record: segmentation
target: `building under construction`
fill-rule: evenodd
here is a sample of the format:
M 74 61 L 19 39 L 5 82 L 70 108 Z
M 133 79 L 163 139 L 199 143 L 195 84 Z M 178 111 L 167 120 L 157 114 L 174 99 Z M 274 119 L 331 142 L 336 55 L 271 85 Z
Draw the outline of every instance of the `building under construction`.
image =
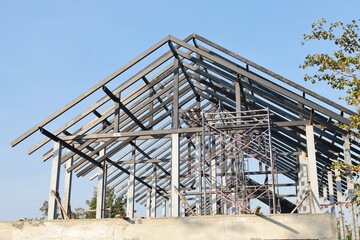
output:
M 145 207 L 147 217 L 181 217 L 211 215 L 241 215 L 257 213 L 261 206 L 261 212 L 272 214 L 295 213 L 336 213 L 340 221 L 340 234 L 345 234 L 344 212 L 348 210 L 354 239 L 358 239 L 357 230 L 357 207 L 352 205 L 345 209 L 345 194 L 351 194 L 354 188 L 353 177 L 335 177 L 340 174 L 331 168 L 332 163 L 339 161 L 348 164 L 359 164 L 360 147 L 340 125 L 350 125 L 349 116 L 356 113 L 228 50 L 196 34 L 192 34 L 183 40 L 170 36 L 164 38 L 146 51 L 13 141 L 10 145 L 15 146 L 35 133 L 43 133 L 44 139 L 29 149 L 29 155 L 38 150 L 44 151 L 43 160 L 52 160 L 48 219 L 55 219 L 60 204 L 63 218 L 70 217 L 71 189 L 73 175 L 97 180 L 97 201 L 96 218 L 105 217 L 105 203 L 106 189 L 112 188 L 127 199 L 127 217 L 131 219 L 139 206 Z M 64 193 L 59 193 L 59 174 L 64 174 Z M 54 128 L 51 123 L 60 119 L 62 126 Z M 61 165 L 65 166 L 66 171 L 61 172 Z

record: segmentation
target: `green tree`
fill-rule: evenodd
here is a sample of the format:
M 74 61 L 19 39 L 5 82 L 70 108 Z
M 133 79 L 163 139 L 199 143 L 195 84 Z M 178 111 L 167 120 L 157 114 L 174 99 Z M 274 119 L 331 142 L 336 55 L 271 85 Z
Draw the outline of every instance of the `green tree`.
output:
M 108 218 L 112 218 L 116 216 L 117 214 L 125 216 L 126 214 L 126 200 L 122 195 L 116 196 L 114 189 L 108 188 L 107 187 L 106 194 L 106 201 L 105 208 L 107 209 L 105 212 L 105 217 Z M 86 200 L 86 204 L 88 205 L 90 210 L 95 210 L 96 208 L 97 193 L 97 189 L 95 187 L 94 189 L 93 196 L 90 200 Z M 86 212 L 85 214 L 85 218 L 95 218 L 96 214 L 95 212 Z
M 300 67 L 304 69 L 309 67 L 313 67 L 317 70 L 315 74 L 311 76 L 306 74 L 304 78 L 307 81 L 314 83 L 318 81 L 325 81 L 335 89 L 345 90 L 347 94 L 345 99 L 349 105 L 355 106 L 357 110 L 357 114 L 350 117 L 352 124 L 349 130 L 351 130 L 353 135 L 359 137 L 360 119 L 360 42 L 359 33 L 360 29 L 355 20 L 348 24 L 337 22 L 328 24 L 325 18 L 312 24 L 312 30 L 310 34 L 304 34 L 304 40 L 302 44 L 310 40 L 322 40 L 332 42 L 337 49 L 332 53 L 317 53 L 307 55 L 304 62 Z
M 359 33 L 360 29 L 357 23 L 360 19 L 351 21 L 351 23 L 345 24 L 341 22 L 328 23 L 326 19 L 321 19 L 312 24 L 312 30 L 310 34 L 304 34 L 304 39 L 303 44 L 311 40 L 321 40 L 332 43 L 336 50 L 331 53 L 320 53 L 310 54 L 306 56 L 304 62 L 300 67 L 304 69 L 309 68 L 315 69 L 316 74 L 310 75 L 306 74 L 303 80 L 315 83 L 318 81 L 324 81 L 331 85 L 332 88 L 346 91 L 346 97 L 344 98 L 348 104 L 356 108 L 356 114 L 350 116 L 351 126 L 340 126 L 350 131 L 352 137 L 357 141 L 360 139 L 360 50 L 360 42 Z M 338 162 L 333 167 L 341 170 L 342 175 L 355 175 L 358 179 L 360 171 L 360 165 L 355 166 L 351 166 Z M 350 196 L 352 202 L 360 203 L 360 186 L 356 182 L 354 195 Z
M 48 212 L 48 201 L 44 201 L 42 207 L 39 209 L 42 214 L 42 217 L 40 219 L 42 220 L 46 218 L 47 218 Z

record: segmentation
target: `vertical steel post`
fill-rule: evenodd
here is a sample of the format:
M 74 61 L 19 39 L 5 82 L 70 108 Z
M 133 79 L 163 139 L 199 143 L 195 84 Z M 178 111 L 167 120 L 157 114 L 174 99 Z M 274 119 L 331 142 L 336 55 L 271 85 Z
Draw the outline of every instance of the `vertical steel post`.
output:
M 114 132 L 119 132 L 119 128 L 120 114 L 120 104 L 119 102 L 115 102 L 115 106 L 114 121 Z M 119 92 L 118 99 L 119 97 L 119 101 L 122 101 L 120 100 L 121 98 L 121 92 Z
M 60 142 L 54 142 L 53 153 L 52 164 L 51 168 L 50 187 L 49 195 L 48 208 L 48 220 L 52 220 L 57 218 L 57 205 L 54 194 L 51 192 L 53 192 L 57 193 L 59 189 L 60 171 L 60 164 L 62 147 Z
M 211 215 L 216 215 L 217 213 L 217 194 L 215 193 L 216 185 L 216 159 L 214 156 L 210 161 L 211 180 L 212 185 L 211 204 Z
M 206 181 L 205 176 L 206 178 L 205 171 L 205 160 L 206 156 L 205 147 L 205 114 L 202 110 L 201 117 L 202 115 L 202 152 L 201 156 L 202 170 L 202 186 L 203 190 L 202 199 L 203 200 L 202 205 L 202 209 L 203 215 L 206 215 Z
M 172 134 L 172 152 L 171 156 L 172 160 L 171 165 L 171 217 L 178 217 L 180 212 L 179 213 L 180 207 L 179 197 L 176 189 L 180 190 L 179 185 L 180 181 L 179 176 L 180 167 L 179 169 L 180 153 L 180 144 L 179 135 L 179 133 Z M 173 92 L 172 125 L 173 130 L 179 128 L 179 61 L 176 59 L 174 59 L 174 79 Z
M 70 203 L 71 196 L 72 180 L 72 171 L 70 172 L 65 171 L 64 190 L 63 202 L 65 211 L 69 216 L 71 214 Z M 73 162 L 73 157 L 72 157 L 66 161 L 66 169 L 72 166 Z
M 179 215 L 180 206 L 179 197 L 176 188 L 179 189 L 179 160 L 180 156 L 179 151 L 179 134 L 172 134 L 172 153 L 171 174 L 171 216 L 174 217 L 178 217 Z
M 166 201 L 167 200 L 163 199 L 162 204 L 162 217 L 166 217 L 166 211 L 167 213 L 166 205 Z
M 195 171 L 196 178 L 195 179 L 196 188 L 196 192 L 200 193 L 202 191 L 201 176 L 201 150 L 200 139 L 200 135 L 197 134 L 195 137 L 194 146 L 195 144 L 195 166 L 199 167 Z M 201 215 L 201 205 L 202 195 L 200 194 L 201 195 L 196 195 L 196 211 L 197 215 Z
M 313 125 L 306 125 L 306 134 L 307 152 L 309 164 L 308 167 L 308 175 L 310 183 L 312 195 L 314 200 L 315 205 L 313 210 L 312 213 L 320 213 L 319 192 L 318 180 L 317 175 L 316 154 Z
M 151 190 L 148 190 L 147 194 L 146 205 L 146 217 L 151 217 Z
M 224 134 L 221 134 L 221 137 L 222 141 L 220 147 L 221 145 L 221 159 L 220 163 L 222 164 L 221 170 L 222 174 L 221 178 L 221 182 L 223 189 L 222 189 L 224 193 L 227 189 L 227 176 L 226 172 L 227 168 L 227 157 L 225 153 L 225 150 L 226 152 L 224 141 L 225 143 Z M 222 201 L 222 213 L 223 215 L 227 215 L 228 207 L 228 201 L 227 199 L 223 197 L 221 201 Z
M 127 197 L 127 217 L 132 218 L 134 218 L 134 207 L 135 199 L 134 195 L 135 189 L 135 182 L 136 168 L 135 157 L 136 155 L 135 148 L 133 145 L 132 150 L 132 164 L 130 164 L 128 184 Z
M 156 191 L 157 181 L 157 175 L 156 166 L 157 165 L 153 164 L 154 172 L 152 183 L 151 196 L 151 217 L 156 217 L 156 213 L 157 195 Z
M 272 199 L 273 210 L 273 214 L 276 214 L 277 212 L 276 205 L 276 201 L 275 176 L 275 160 L 273 156 L 272 145 L 271 124 L 270 126 L 270 112 L 268 107 L 267 109 L 268 127 L 268 134 L 269 140 L 268 138 L 269 144 L 269 155 L 271 163 L 271 167 L 272 183 L 272 188 L 273 192 Z
M 97 192 L 96 211 L 96 218 L 98 219 L 103 218 L 105 217 L 106 199 L 106 188 L 107 182 L 106 184 L 107 172 L 107 166 L 106 161 L 103 161 L 103 169 L 99 168 L 98 169 L 98 181 Z M 100 151 L 99 152 L 99 157 L 102 157 L 105 153 L 105 148 Z

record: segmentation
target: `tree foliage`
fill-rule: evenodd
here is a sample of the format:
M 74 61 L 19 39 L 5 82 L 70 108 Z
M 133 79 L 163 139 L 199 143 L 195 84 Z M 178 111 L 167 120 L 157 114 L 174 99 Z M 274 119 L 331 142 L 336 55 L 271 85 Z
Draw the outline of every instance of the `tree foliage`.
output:
M 126 214 L 126 200 L 122 195 L 116 196 L 114 189 L 108 188 L 106 190 L 106 199 L 105 208 L 107 209 L 105 212 L 105 217 L 108 218 L 112 218 L 116 216 L 117 214 L 125 216 Z M 97 196 L 97 189 L 94 188 L 93 196 L 90 200 L 86 200 L 86 204 L 88 205 L 90 210 L 95 210 L 96 208 Z M 95 212 L 86 212 L 85 214 L 85 218 L 95 218 L 96 214 Z
M 320 81 L 325 81 L 332 86 L 332 88 L 346 91 L 347 95 L 345 99 L 349 105 L 355 106 L 357 110 L 357 114 L 351 116 L 350 119 L 353 122 L 349 129 L 353 136 L 360 137 L 359 128 L 360 130 L 360 110 L 359 106 L 360 102 L 360 42 L 359 33 L 360 29 L 357 23 L 358 20 L 353 20 L 350 24 L 345 24 L 341 22 L 328 23 L 326 19 L 321 19 L 312 24 L 312 30 L 310 34 L 304 34 L 304 39 L 303 44 L 310 40 L 322 40 L 330 42 L 337 48 L 333 53 L 317 53 L 307 55 L 304 62 L 300 67 L 304 69 L 310 67 L 315 68 L 316 72 L 314 75 L 305 75 L 304 79 L 313 83 Z
M 336 50 L 331 53 L 320 53 L 310 54 L 306 56 L 304 62 L 300 67 L 304 69 L 311 67 L 315 70 L 315 74 L 310 76 L 306 74 L 303 80 L 315 83 L 318 81 L 326 81 L 333 89 L 345 90 L 347 94 L 345 99 L 348 104 L 356 108 L 356 114 L 350 116 L 351 126 L 340 126 L 350 131 L 352 137 L 354 137 L 357 142 L 360 138 L 360 50 L 360 39 L 359 35 L 360 29 L 357 23 L 360 19 L 351 21 L 351 23 L 345 24 L 341 22 L 328 23 L 326 19 L 321 19 L 312 24 L 312 30 L 310 34 L 304 34 L 304 39 L 303 44 L 311 40 L 322 40 L 332 43 Z M 352 166 L 342 162 L 338 162 L 332 167 L 339 170 L 341 176 L 355 175 L 358 179 L 360 172 L 360 165 Z M 359 183 L 355 183 L 355 191 L 349 194 L 349 200 L 360 205 L 360 187 Z

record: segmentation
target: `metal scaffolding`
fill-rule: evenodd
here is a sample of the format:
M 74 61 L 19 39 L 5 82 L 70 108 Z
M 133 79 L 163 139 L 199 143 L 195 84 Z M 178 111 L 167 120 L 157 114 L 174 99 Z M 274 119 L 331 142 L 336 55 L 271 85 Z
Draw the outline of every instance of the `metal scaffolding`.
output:
M 341 201 L 343 194 L 354 189 L 351 177 L 334 179 L 335 172 L 330 167 L 333 162 L 339 161 L 349 164 L 359 164 L 360 144 L 349 137 L 349 133 L 338 125 L 350 125 L 349 116 L 354 112 L 307 89 L 196 34 L 192 34 L 183 40 L 168 36 L 122 67 L 13 141 L 10 145 L 15 146 L 34 134 L 42 134 L 46 137 L 29 150 L 29 154 L 48 147 L 44 152 L 43 161 L 52 160 L 49 200 L 49 219 L 55 219 L 58 204 L 60 165 L 66 166 L 63 204 L 66 213 L 70 208 L 73 173 L 78 177 L 90 176 L 91 180 L 97 181 L 98 191 L 97 218 L 104 217 L 104 197 L 108 187 L 127 197 L 127 217 L 134 217 L 136 209 L 141 205 L 146 207 L 146 213 L 136 213 L 151 216 L 178 216 L 228 214 L 247 214 L 253 212 L 255 201 L 267 206 L 270 213 L 290 213 L 298 203 L 303 203 L 295 209 L 301 213 L 319 213 L 329 210 L 323 205 Z M 358 209 L 354 206 L 351 211 L 354 230 Z M 329 211 L 335 210 L 330 206 Z

